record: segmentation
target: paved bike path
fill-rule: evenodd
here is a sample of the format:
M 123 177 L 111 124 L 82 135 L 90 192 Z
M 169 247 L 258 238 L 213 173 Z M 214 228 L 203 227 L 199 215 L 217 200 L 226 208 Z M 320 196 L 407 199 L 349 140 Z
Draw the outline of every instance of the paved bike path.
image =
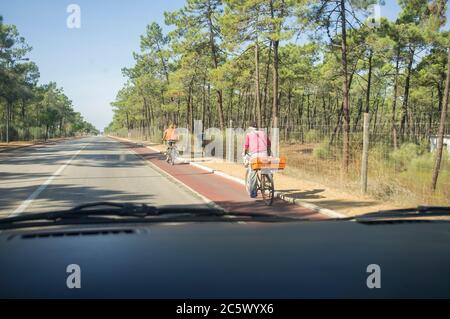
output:
M 325 219 L 329 217 L 313 211 L 284 201 L 279 199 L 274 199 L 273 205 L 269 207 L 264 204 L 260 195 L 255 199 L 251 199 L 246 193 L 245 187 L 238 183 L 208 172 L 185 163 L 173 165 L 168 164 L 162 154 L 154 151 L 144 146 L 140 146 L 134 143 L 122 141 L 120 141 L 148 161 L 155 165 L 203 196 L 214 202 L 229 212 L 246 212 L 269 213 L 275 213 L 284 216 L 294 216 L 298 218 L 313 219 Z

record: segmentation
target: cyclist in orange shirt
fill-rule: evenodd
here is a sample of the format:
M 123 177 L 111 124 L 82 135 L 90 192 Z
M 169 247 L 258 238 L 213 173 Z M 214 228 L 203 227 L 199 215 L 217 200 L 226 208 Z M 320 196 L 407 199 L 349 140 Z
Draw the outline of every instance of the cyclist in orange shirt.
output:
M 167 142 L 169 145 L 173 143 L 170 142 L 176 142 L 177 138 L 176 131 L 176 124 L 171 124 L 164 132 L 162 142 Z
M 169 161 L 169 153 L 176 143 L 178 139 L 178 137 L 176 131 L 176 124 L 172 123 L 164 132 L 162 142 L 167 144 L 166 157 L 166 161 Z

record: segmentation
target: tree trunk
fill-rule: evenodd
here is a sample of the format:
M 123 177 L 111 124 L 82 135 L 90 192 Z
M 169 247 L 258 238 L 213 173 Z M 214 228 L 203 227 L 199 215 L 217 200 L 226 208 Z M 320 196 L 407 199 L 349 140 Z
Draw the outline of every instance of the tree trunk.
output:
M 394 87 L 394 94 L 392 106 L 392 115 L 391 119 L 392 133 L 392 138 L 394 150 L 398 148 L 397 128 L 396 121 L 396 111 L 398 95 L 398 83 L 399 73 L 400 51 L 400 47 L 397 47 L 396 64 L 395 72 Z
M 279 124 L 279 98 L 278 94 L 279 88 L 279 58 L 278 53 L 279 41 L 274 41 L 274 48 L 273 53 L 274 51 L 273 68 L 273 95 L 272 118 L 272 127 L 274 128 L 278 128 Z
M 291 129 L 290 125 L 291 123 L 292 116 L 291 113 L 292 95 L 292 90 L 293 89 L 289 88 L 288 93 L 288 106 L 287 111 L 285 117 L 285 124 L 284 122 L 285 128 L 285 141 L 288 141 L 289 139 L 289 133 Z
M 277 39 L 273 41 L 273 53 L 274 57 L 273 62 L 273 94 L 272 117 L 272 128 L 278 128 L 279 124 L 279 95 L 278 97 L 279 85 L 279 42 L 281 42 Z M 271 16 L 273 20 L 275 18 L 273 5 L 273 1 L 270 2 L 271 12 Z M 274 31 L 278 29 L 277 22 L 273 22 L 273 29 Z
M 217 51 L 215 43 L 213 27 L 212 16 L 213 12 L 212 11 L 211 5 L 208 1 L 208 16 L 209 38 L 211 53 L 213 60 L 214 68 L 217 69 L 218 67 L 218 58 Z M 223 94 L 221 90 L 217 89 L 216 91 L 218 104 L 217 108 L 220 128 L 222 130 L 226 129 L 225 128 L 225 124 L 223 108 Z
M 10 119 L 11 103 L 8 101 L 7 100 L 6 107 L 6 143 L 9 143 L 10 141 L 9 133 L 10 127 Z
M 22 99 L 21 108 L 21 115 L 23 124 L 25 125 L 25 121 L 26 109 L 26 104 L 24 99 Z
M 440 170 L 443 152 L 445 125 L 448 109 L 448 104 L 450 80 L 450 50 L 449 48 L 448 56 L 447 77 L 445 86 L 444 97 L 441 113 L 439 129 L 438 136 L 437 144 L 436 157 L 434 166 L 433 170 L 431 187 L 434 192 L 437 187 L 437 183 Z
M 370 49 L 369 54 L 369 62 L 368 77 L 366 95 L 366 105 L 365 113 L 369 113 L 370 109 L 370 102 L 372 75 L 372 67 L 373 53 L 372 49 Z
M 261 114 L 262 116 L 261 110 L 260 91 L 260 87 L 259 80 L 260 82 L 259 67 L 259 47 L 258 38 L 255 43 L 255 97 L 256 107 L 257 123 L 258 127 L 262 127 L 262 121 Z
M 63 134 L 62 128 L 63 130 L 63 118 L 60 118 L 59 127 L 59 134 L 61 138 Z
M 266 114 L 267 110 L 268 94 L 269 74 L 271 62 L 272 42 L 271 40 L 270 42 L 268 52 L 268 56 L 265 73 L 265 79 L 263 93 L 263 103 L 262 107 L 263 109 L 263 118 L 265 128 L 270 126 L 270 118 L 268 121 L 268 117 Z
M 412 72 L 412 68 L 414 60 L 415 49 L 414 48 L 410 48 L 410 57 L 407 70 L 407 76 L 405 82 L 405 88 L 404 97 L 402 105 L 402 111 L 401 128 L 400 126 L 401 134 L 402 138 L 404 139 L 405 132 L 407 128 L 408 124 L 408 109 L 410 90 L 410 84 Z
M 145 122 L 144 133 L 146 137 L 147 140 L 150 137 L 151 133 L 150 134 L 150 129 L 152 122 L 150 111 L 150 107 L 149 106 L 146 98 L 144 96 L 143 99 L 144 114 Z
M 189 85 L 187 101 L 187 124 L 189 132 L 193 133 L 193 114 L 192 95 L 192 89 L 193 81 L 191 81 L 190 85 Z
M 306 111 L 307 125 L 308 130 L 309 130 L 313 127 L 311 125 L 310 110 L 310 96 L 308 92 L 307 97 L 307 107 Z
M 203 135 L 205 127 L 206 109 L 206 77 L 203 82 L 202 91 L 202 137 L 203 139 Z
M 348 61 L 347 63 L 347 39 L 346 16 L 346 10 L 345 1 L 341 0 L 340 3 L 341 8 L 341 12 L 342 46 L 342 57 L 343 79 L 343 116 L 344 120 L 343 127 L 343 147 L 342 170 L 342 174 L 348 174 L 349 160 L 350 156 L 349 154 L 350 134 L 349 136 L 350 126 L 349 101 Z
M 241 127 L 244 128 L 247 122 L 247 112 L 250 102 L 250 93 L 249 95 L 247 91 L 246 98 L 246 100 L 244 104 L 244 107 L 242 121 Z
M 298 115 L 297 122 L 296 122 L 298 126 L 301 126 L 303 123 L 302 119 L 303 115 L 304 97 L 304 92 L 303 92 L 301 97 L 300 102 L 298 105 L 297 111 Z
M 357 101 L 358 107 L 358 112 L 353 124 L 353 132 L 355 132 L 357 131 L 357 127 L 359 123 L 360 117 L 361 119 L 363 105 L 361 104 L 363 103 L 361 98 L 358 98 L 358 103 Z M 366 112 L 364 113 L 369 113 L 367 112 Z
M 339 111 L 336 125 L 334 128 L 332 135 L 329 142 L 329 145 L 331 145 L 334 143 L 334 139 L 335 139 L 339 129 L 341 126 L 343 111 L 343 103 L 341 103 L 341 107 Z M 337 102 L 338 103 L 339 103 L 338 99 Z

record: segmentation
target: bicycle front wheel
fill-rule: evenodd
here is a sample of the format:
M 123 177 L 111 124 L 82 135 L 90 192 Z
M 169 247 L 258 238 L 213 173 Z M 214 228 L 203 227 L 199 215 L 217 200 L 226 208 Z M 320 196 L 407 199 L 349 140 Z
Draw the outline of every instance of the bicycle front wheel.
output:
M 175 148 L 173 148 L 171 152 L 171 165 L 174 165 L 175 163 L 175 161 L 177 157 L 177 152 Z
M 271 206 L 273 202 L 274 194 L 274 186 L 273 177 L 269 175 L 265 174 L 261 174 L 261 182 L 260 189 L 264 203 L 269 206 Z

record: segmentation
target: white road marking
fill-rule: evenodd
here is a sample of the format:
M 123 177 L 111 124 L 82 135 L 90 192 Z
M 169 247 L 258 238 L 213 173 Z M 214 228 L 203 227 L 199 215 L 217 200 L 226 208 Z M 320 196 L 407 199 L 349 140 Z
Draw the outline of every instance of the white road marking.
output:
M 56 177 L 72 162 L 87 145 L 86 143 L 82 148 L 77 151 L 67 162 L 59 167 L 57 171 L 56 171 L 42 184 L 24 201 L 22 203 L 13 213 L 8 216 L 9 217 L 14 217 L 19 215 L 25 211 L 28 207 L 40 194 L 54 179 Z

